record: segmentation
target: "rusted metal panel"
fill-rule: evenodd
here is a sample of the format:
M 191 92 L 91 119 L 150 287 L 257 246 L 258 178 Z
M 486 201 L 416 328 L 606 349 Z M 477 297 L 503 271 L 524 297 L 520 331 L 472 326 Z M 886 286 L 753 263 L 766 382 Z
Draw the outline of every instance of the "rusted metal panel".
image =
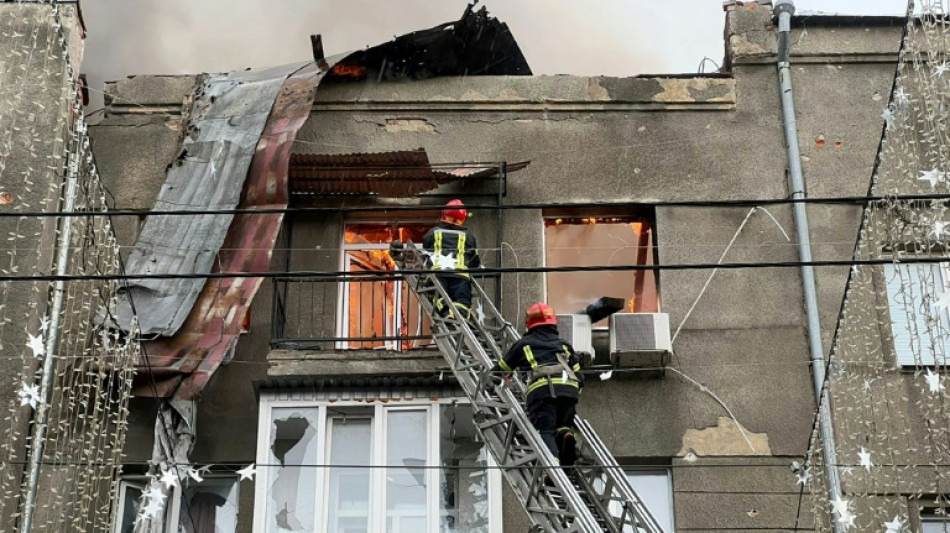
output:
M 425 149 L 406 151 L 331 155 L 325 154 L 292 154 L 291 159 L 290 193 L 294 197 L 317 197 L 331 195 L 375 195 L 392 198 L 411 197 L 459 179 L 474 179 L 496 177 L 499 172 L 499 165 L 479 163 L 430 165 Z M 508 165 L 509 172 L 525 168 L 527 162 Z
M 194 399 L 238 340 L 243 320 L 261 283 L 262 278 L 215 278 L 206 282 L 178 333 L 170 338 L 161 338 L 144 343 L 150 367 L 157 384 L 154 389 L 147 376 L 142 376 L 135 390 L 136 395 L 174 396 L 179 399 Z M 259 139 L 239 204 L 241 208 L 285 208 L 288 202 L 287 170 L 294 139 L 297 132 L 309 116 L 316 88 L 324 74 L 312 63 L 284 81 Z M 233 217 L 212 272 L 261 272 L 269 270 L 271 255 L 284 217 L 281 213 L 241 214 Z
M 188 211 L 233 208 L 237 206 L 261 134 L 278 94 L 288 76 L 302 68 L 304 63 L 273 68 L 234 72 L 206 77 L 196 89 L 178 157 L 170 166 L 154 209 Z M 148 216 L 127 262 L 128 274 L 188 274 L 209 272 L 218 258 L 218 252 L 232 223 L 233 215 L 197 215 L 193 216 Z M 205 279 L 143 279 L 131 280 L 119 293 L 118 320 L 120 328 L 129 329 L 132 318 L 136 314 L 143 335 L 174 335 L 188 315 L 205 284 Z

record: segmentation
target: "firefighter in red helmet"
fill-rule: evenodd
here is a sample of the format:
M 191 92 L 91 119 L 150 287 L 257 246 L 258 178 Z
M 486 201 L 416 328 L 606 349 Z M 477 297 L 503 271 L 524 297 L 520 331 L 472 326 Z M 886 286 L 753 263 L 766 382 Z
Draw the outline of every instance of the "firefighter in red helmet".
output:
M 574 421 L 576 406 L 583 382 L 578 357 L 569 343 L 560 338 L 557 328 L 557 318 L 553 309 L 546 304 L 538 302 L 527 308 L 526 319 L 527 333 L 511 347 L 503 358 L 497 362 L 492 371 L 512 371 L 518 369 L 528 374 L 526 409 L 528 416 L 549 449 L 562 466 L 572 466 L 577 458 L 574 430 Z
M 440 223 L 425 234 L 422 241 L 423 247 L 428 256 L 426 264 L 429 268 L 445 271 L 436 276 L 451 300 L 451 304 L 444 302 L 438 296 L 434 303 L 437 310 L 443 314 L 448 314 L 453 307 L 459 311 L 462 318 L 467 320 L 471 317 L 472 295 L 471 279 L 467 270 L 481 266 L 475 237 L 466 229 L 465 224 L 468 214 L 462 202 L 456 198 L 447 203 L 443 210 Z

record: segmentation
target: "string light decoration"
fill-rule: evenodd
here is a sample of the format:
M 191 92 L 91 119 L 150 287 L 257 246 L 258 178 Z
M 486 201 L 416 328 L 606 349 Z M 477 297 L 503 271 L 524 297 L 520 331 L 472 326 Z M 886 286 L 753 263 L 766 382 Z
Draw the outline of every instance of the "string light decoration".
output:
M 111 529 L 113 500 L 121 468 L 122 450 L 128 425 L 128 402 L 139 345 L 108 329 L 118 282 L 85 280 L 64 283 L 0 281 L 0 353 L 4 367 L 0 387 L 0 532 L 18 531 L 27 519 L 35 531 L 105 531 Z M 5 43 L 0 69 L 4 74 L 0 94 L 0 209 L 10 212 L 56 212 L 71 204 L 74 210 L 89 212 L 90 217 L 19 217 L 0 220 L 0 272 L 8 275 L 48 273 L 54 270 L 72 273 L 114 275 L 120 272 L 119 247 L 107 213 L 108 205 L 99 178 L 83 118 L 77 78 L 69 52 L 79 50 L 79 29 L 64 24 L 64 16 L 76 21 L 75 5 L 60 6 L 55 3 L 5 4 L 0 22 L 0 42 Z M 31 482 L 31 454 L 37 449 L 38 476 Z M 44 368 L 56 369 L 44 377 Z
M 822 473 L 821 441 L 817 431 L 813 432 L 807 459 L 807 474 L 797 479 L 807 489 L 815 531 L 831 531 L 836 523 L 841 530 L 893 532 L 919 530 L 921 518 L 946 525 L 950 496 L 950 399 L 946 388 L 950 349 L 950 216 L 946 201 L 884 199 L 865 207 L 854 258 L 858 260 L 889 259 L 890 265 L 852 265 L 833 342 L 827 382 L 832 404 L 835 426 L 838 465 L 843 494 L 829 503 Z M 885 197 L 921 193 L 947 193 L 950 189 L 950 135 L 947 114 L 950 109 L 950 62 L 946 61 L 950 38 L 944 0 L 926 2 L 915 12 L 912 0 L 908 6 L 908 18 L 890 101 L 881 113 L 884 132 L 868 194 Z M 946 256 L 948 263 L 914 264 L 905 260 Z M 811 530 L 809 514 L 802 509 L 798 526 Z

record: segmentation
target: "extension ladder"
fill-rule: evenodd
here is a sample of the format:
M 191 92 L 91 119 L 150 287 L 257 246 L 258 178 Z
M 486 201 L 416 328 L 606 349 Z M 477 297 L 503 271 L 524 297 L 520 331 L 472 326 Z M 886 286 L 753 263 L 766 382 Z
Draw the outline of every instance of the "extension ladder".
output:
M 472 279 L 473 297 L 479 302 L 470 321 L 458 318 L 458 312 L 443 316 L 435 311 L 434 300 L 440 296 L 445 303 L 451 301 L 433 273 L 413 274 L 405 273 L 403 277 L 430 319 L 433 338 L 472 405 L 479 434 L 526 510 L 537 532 L 621 533 L 628 532 L 660 533 L 664 531 L 632 488 L 623 471 L 587 421 L 577 415 L 575 422 L 579 458 L 571 474 L 562 470 L 530 422 L 523 408 L 526 392 L 525 383 L 520 379 L 511 379 L 509 383 L 488 371 L 520 337 L 512 325 L 506 321 L 479 284 Z M 410 271 L 426 270 L 425 254 L 410 242 L 403 246 L 396 242 L 391 250 L 399 268 Z

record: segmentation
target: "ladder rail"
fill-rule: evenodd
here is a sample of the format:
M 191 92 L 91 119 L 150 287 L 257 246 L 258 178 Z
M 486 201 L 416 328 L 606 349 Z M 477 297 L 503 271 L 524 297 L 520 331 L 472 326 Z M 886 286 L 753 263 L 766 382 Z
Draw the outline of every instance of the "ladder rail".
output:
M 457 318 L 457 313 L 444 317 L 437 314 L 430 296 L 441 298 L 445 302 L 452 301 L 434 274 L 402 274 L 432 323 L 433 338 L 476 412 L 476 428 L 524 506 L 532 522 L 547 532 L 612 533 L 640 532 L 665 533 L 630 485 L 623 471 L 587 421 L 577 415 L 575 423 L 579 446 L 590 451 L 584 454 L 586 461 L 576 466 L 570 478 L 557 463 L 524 412 L 527 387 L 520 373 L 508 383 L 488 371 L 520 337 L 511 323 L 506 321 L 479 283 L 472 279 L 473 295 L 477 299 L 479 319 L 472 322 Z M 393 249 L 398 267 L 410 270 L 426 270 L 423 253 L 411 243 L 407 243 L 406 249 Z
M 438 316 L 431 301 L 418 291 L 424 286 L 428 292 L 434 292 L 446 302 L 451 301 L 444 289 L 432 273 L 419 275 L 404 275 L 410 288 L 419 298 L 419 302 L 430 318 L 437 333 L 434 338 L 477 413 L 476 428 L 511 485 L 522 501 L 532 521 L 550 532 L 598 533 L 602 530 L 586 503 L 580 496 L 563 470 L 557 465 L 538 434 L 530 425 L 521 403 L 512 390 L 490 376 L 488 372 L 494 362 L 465 320 Z M 418 256 L 411 266 L 424 268 Z M 505 443 L 513 433 L 513 446 Z M 506 417 L 510 421 L 490 423 Z M 550 484 L 545 484 L 545 477 L 550 478 Z
M 578 467 L 579 478 L 589 496 L 588 500 L 603 515 L 611 515 L 610 528 L 613 533 L 620 533 L 631 528 L 660 533 L 665 531 L 633 489 L 623 470 L 588 421 L 577 415 L 575 419 L 575 427 L 582 441 L 589 450 L 595 465 Z M 513 345 L 520 337 L 512 324 L 507 322 L 481 286 L 473 280 L 473 293 L 477 296 L 485 319 L 502 324 L 505 342 L 497 352 L 499 357 L 504 355 L 505 347 Z M 513 380 L 519 401 L 525 402 L 526 388 L 522 380 Z M 620 510 L 620 515 L 615 515 L 610 506 L 611 502 Z M 598 488 L 596 481 L 597 476 L 602 478 Z

